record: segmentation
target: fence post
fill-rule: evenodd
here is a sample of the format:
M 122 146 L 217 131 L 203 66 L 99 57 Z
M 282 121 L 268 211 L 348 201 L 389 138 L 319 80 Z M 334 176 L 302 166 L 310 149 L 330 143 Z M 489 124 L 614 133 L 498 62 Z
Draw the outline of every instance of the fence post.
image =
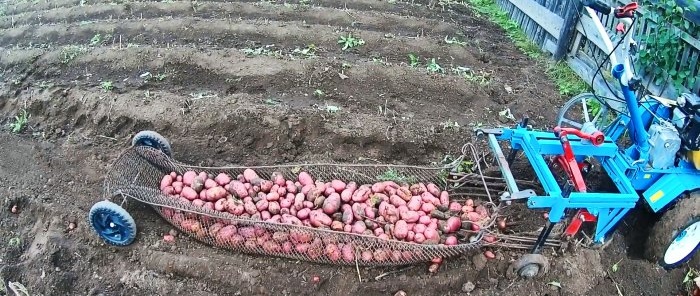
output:
M 553 55 L 553 59 L 556 61 L 562 60 L 565 56 L 568 50 L 570 43 L 575 31 L 576 25 L 578 21 L 579 12 L 581 11 L 582 7 L 581 1 L 573 1 L 574 4 L 570 6 L 564 18 L 564 22 L 557 40 L 557 47 Z

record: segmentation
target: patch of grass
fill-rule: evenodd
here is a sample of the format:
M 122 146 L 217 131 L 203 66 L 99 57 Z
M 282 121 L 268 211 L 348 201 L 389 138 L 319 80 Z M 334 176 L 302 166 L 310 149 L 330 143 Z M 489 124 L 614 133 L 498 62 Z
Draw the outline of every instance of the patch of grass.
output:
M 302 49 L 303 48 L 295 48 L 292 53 L 292 55 L 302 56 L 303 57 L 308 58 L 315 57 L 316 46 L 312 44 L 311 44 L 306 47 Z
M 551 61 L 547 67 L 546 74 L 555 82 L 559 89 L 560 94 L 567 97 L 576 95 L 587 91 L 589 88 L 588 84 L 583 81 L 565 62 L 552 63 Z
M 393 169 L 389 169 L 377 177 L 376 176 L 377 181 L 393 181 L 399 184 L 404 183 L 413 183 L 417 182 L 415 177 L 409 176 L 404 175 L 397 171 Z
M 90 46 L 94 46 L 98 45 L 102 43 L 102 35 L 100 33 L 96 33 L 91 39 L 89 44 Z
M 316 89 L 313 94 L 315 96 L 320 98 L 325 96 L 325 94 L 322 90 L 318 89 Z
M 19 247 L 21 243 L 21 239 L 18 237 L 12 237 L 8 242 L 8 246 L 11 247 Z
M 245 54 L 249 56 L 274 56 L 278 57 L 282 56 L 282 54 L 280 50 L 273 50 L 269 49 L 274 46 L 273 45 L 269 45 L 265 46 L 256 48 L 245 48 L 240 50 Z
M 414 68 L 417 68 L 419 65 L 420 67 L 420 61 L 419 57 L 411 53 L 410 55 L 409 53 L 409 65 Z
M 4 5 L 0 5 L 0 17 L 5 16 L 6 14 L 6 9 Z
M 100 84 L 101 89 L 102 87 L 103 92 L 107 92 L 113 90 L 114 86 L 112 81 L 102 81 Z
M 455 121 L 447 120 L 441 123 L 443 130 L 453 130 L 458 131 L 460 128 L 459 124 Z
M 66 64 L 78 57 L 78 56 L 87 52 L 87 48 L 84 46 L 73 45 L 70 45 L 63 47 L 60 53 L 60 58 L 61 63 Z
M 468 0 L 470 6 L 478 17 L 484 16 L 501 27 L 505 31 L 507 35 L 522 52 L 528 56 L 541 62 L 545 61 L 549 62 L 544 56 L 538 45 L 530 41 L 526 35 L 516 22 L 510 19 L 508 13 L 504 11 L 496 4 L 495 0 Z M 564 62 L 554 63 L 550 63 L 547 68 L 547 73 L 550 78 L 554 80 L 559 89 L 560 94 L 564 96 L 572 96 L 584 92 L 588 90 L 588 85 Z
M 346 36 L 340 36 L 339 41 L 338 39 L 338 44 L 342 45 L 342 50 L 352 49 L 353 48 L 358 47 L 365 44 L 364 40 L 358 37 L 353 36 L 351 32 Z
M 11 132 L 16 134 L 22 132 L 25 128 L 30 117 L 31 116 L 27 113 L 26 109 L 22 109 L 16 117 L 15 115 L 14 121 L 10 123 Z

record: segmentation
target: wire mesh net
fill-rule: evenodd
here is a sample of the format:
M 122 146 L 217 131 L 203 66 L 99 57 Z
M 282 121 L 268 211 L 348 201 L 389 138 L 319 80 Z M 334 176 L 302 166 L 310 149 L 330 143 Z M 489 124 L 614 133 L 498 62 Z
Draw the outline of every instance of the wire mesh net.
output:
M 400 165 L 352 164 L 305 164 L 247 167 L 197 167 L 178 162 L 159 151 L 148 147 L 133 147 L 126 150 L 113 165 L 105 179 L 105 198 L 121 197 L 134 199 L 152 206 L 158 214 L 180 231 L 210 245 L 245 253 L 282 257 L 312 262 L 345 265 L 376 266 L 404 265 L 429 261 L 437 257 L 446 258 L 477 251 L 481 246 L 484 231 L 495 224 L 498 207 L 489 201 L 482 203 L 491 212 L 479 229 L 461 229 L 452 235 L 459 239 L 456 245 L 444 245 L 444 236 L 440 243 L 419 243 L 382 238 L 374 235 L 352 233 L 303 225 L 296 225 L 253 218 L 247 215 L 235 215 L 226 211 L 219 211 L 164 194 L 160 187 L 163 176 L 173 172 L 180 175 L 188 171 L 204 172 L 214 175 L 225 173 L 235 178 L 246 169 L 254 169 L 261 178 L 271 180 L 275 171 L 287 176 L 294 176 L 303 171 L 320 180 L 331 180 L 336 179 L 364 184 L 373 184 L 389 171 L 395 179 L 399 175 L 405 183 L 422 182 L 438 184 L 447 190 L 449 186 L 449 174 L 463 159 L 459 159 L 450 165 L 435 167 L 425 167 Z M 472 176 L 482 182 L 469 182 L 463 173 L 459 178 L 460 184 L 475 183 L 469 192 L 488 191 L 487 180 L 481 177 Z

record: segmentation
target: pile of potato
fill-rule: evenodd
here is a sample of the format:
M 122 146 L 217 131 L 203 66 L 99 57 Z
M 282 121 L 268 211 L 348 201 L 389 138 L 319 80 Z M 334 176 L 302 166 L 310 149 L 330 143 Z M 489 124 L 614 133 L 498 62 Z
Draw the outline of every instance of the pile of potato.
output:
M 313 179 L 307 172 L 301 172 L 292 179 L 278 172 L 272 173 L 270 180 L 262 179 L 253 169 L 247 169 L 235 178 L 223 172 L 215 176 L 202 172 L 188 171 L 181 175 L 173 172 L 162 177 L 160 188 L 162 193 L 187 203 L 217 211 L 228 212 L 238 217 L 284 224 L 300 225 L 340 232 L 366 235 L 384 239 L 434 245 L 457 245 L 459 240 L 468 241 L 475 236 L 464 235 L 478 230 L 491 218 L 487 208 L 470 199 L 460 203 L 451 201 L 448 192 L 431 183 L 401 184 L 391 181 L 383 181 L 372 184 L 360 184 L 340 180 L 322 181 Z M 332 261 L 343 259 L 347 261 L 354 260 L 355 246 L 313 237 L 310 232 L 303 231 L 287 233 L 269 231 L 262 227 L 235 225 L 228 223 L 218 222 L 205 226 L 201 220 L 166 208 L 162 213 L 180 227 L 202 238 L 208 236 L 225 245 L 244 245 L 250 248 L 260 247 L 271 253 L 281 252 L 288 253 L 294 251 L 308 255 L 312 260 L 324 255 Z M 412 255 L 397 251 L 380 250 L 373 252 L 361 251 L 361 260 L 366 261 L 378 261 L 407 259 Z

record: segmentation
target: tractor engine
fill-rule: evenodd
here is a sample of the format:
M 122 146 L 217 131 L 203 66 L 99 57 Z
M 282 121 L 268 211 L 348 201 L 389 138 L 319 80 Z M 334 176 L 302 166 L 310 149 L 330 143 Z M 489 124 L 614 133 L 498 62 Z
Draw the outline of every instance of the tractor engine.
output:
M 680 151 L 689 162 L 693 163 L 696 169 L 700 169 L 700 97 L 694 94 L 689 93 L 685 93 L 677 98 L 677 106 L 673 111 L 673 122 L 679 133 L 681 144 Z

